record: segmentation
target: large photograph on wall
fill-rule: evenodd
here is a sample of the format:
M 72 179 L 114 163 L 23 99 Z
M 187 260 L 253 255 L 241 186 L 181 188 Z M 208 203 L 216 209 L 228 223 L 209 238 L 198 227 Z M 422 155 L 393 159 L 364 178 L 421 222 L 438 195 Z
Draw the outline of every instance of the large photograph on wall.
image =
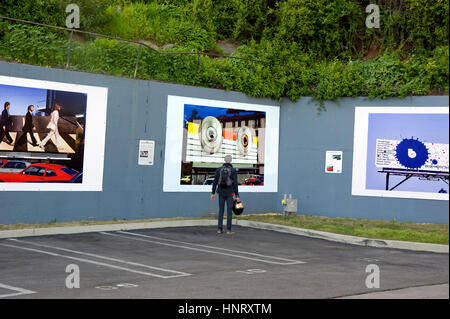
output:
M 267 192 L 276 191 L 277 187 L 278 122 L 279 118 L 279 107 L 212 100 L 196 99 L 184 97 L 169 96 L 168 101 L 164 187 L 164 191 L 210 191 L 216 169 L 224 164 L 224 158 L 227 154 L 232 156 L 232 165 L 237 169 L 240 191 L 258 191 Z
M 102 190 L 103 162 L 107 93 L 107 88 L 90 87 L 64 83 L 0 76 L 0 190 Z
M 352 194 L 359 195 L 410 198 L 448 200 L 449 186 L 449 119 L 447 107 L 383 107 L 374 108 L 357 107 L 355 113 L 354 152 Z

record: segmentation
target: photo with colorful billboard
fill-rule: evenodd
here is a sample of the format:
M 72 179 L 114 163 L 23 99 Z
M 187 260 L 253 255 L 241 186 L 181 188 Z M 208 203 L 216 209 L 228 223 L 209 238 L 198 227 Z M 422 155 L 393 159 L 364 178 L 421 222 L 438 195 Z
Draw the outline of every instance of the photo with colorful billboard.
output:
M 278 107 L 231 102 L 169 96 L 167 117 L 165 173 L 164 186 L 165 191 L 210 191 L 216 169 L 223 165 L 225 156 L 231 154 L 233 167 L 237 169 L 239 191 L 275 191 L 277 187 L 278 123 L 279 117 Z

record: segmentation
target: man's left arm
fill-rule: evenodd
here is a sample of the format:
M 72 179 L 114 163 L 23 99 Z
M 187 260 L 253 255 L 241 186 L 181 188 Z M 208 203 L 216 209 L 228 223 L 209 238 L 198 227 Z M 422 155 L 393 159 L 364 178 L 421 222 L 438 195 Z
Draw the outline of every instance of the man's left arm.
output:
M 240 198 L 238 190 L 238 180 L 237 173 L 236 169 L 233 169 L 233 190 L 237 200 L 240 200 Z

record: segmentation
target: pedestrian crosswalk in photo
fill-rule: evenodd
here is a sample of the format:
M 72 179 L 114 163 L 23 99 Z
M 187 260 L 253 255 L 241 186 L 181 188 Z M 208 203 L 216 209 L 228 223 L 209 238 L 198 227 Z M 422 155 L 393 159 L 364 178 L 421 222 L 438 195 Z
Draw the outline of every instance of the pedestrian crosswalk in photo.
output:
M 61 138 L 60 141 L 61 144 L 59 148 L 56 147 L 57 144 L 55 135 L 52 136 L 43 148 L 37 146 L 33 146 L 31 138 L 29 134 L 22 132 L 9 132 L 14 141 L 14 145 L 9 145 L 5 137 L 0 144 L 0 151 L 32 152 L 49 153 L 63 153 L 72 154 L 76 152 L 76 134 L 72 134 L 60 133 Z M 33 133 L 34 136 L 38 145 L 44 140 L 47 135 L 46 133 Z

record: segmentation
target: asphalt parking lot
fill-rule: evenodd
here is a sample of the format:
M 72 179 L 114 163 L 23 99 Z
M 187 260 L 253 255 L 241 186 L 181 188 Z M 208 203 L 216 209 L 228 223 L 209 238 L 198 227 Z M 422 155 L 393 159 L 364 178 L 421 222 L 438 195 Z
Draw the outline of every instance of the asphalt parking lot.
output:
M 103 232 L 66 235 L 57 235 L 0 240 L 0 298 L 164 298 L 191 299 L 257 298 L 272 299 L 335 298 L 396 289 L 444 284 L 449 282 L 449 254 L 442 254 L 391 249 L 363 247 L 271 231 L 235 226 L 233 235 L 217 234 L 212 226 L 167 228 L 114 232 Z M 375 265 L 379 268 L 380 288 L 366 288 L 366 278 L 371 274 L 366 272 L 367 265 Z M 66 284 L 77 272 L 67 265 L 75 265 L 79 271 L 80 288 L 67 288 Z

